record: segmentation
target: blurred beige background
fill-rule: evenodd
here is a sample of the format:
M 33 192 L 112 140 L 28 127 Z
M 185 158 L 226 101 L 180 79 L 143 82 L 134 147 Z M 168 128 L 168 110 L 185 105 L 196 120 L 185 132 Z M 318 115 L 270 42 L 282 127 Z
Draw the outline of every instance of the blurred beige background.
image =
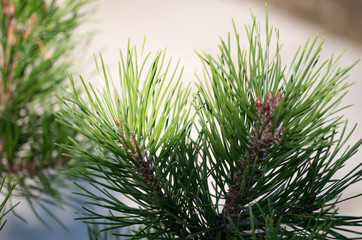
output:
M 269 5 L 284 9 L 303 19 L 320 25 L 325 28 L 338 34 L 349 38 L 362 44 L 362 1 L 356 0 L 302 0 L 304 1 L 296 0 L 266 0 Z M 264 0 L 257 0 L 261 2 L 264 2 Z
M 96 30 L 93 40 L 90 45 L 83 47 L 79 52 L 79 57 L 83 59 L 79 67 L 79 72 L 74 72 L 75 78 L 79 73 L 87 80 L 94 82 L 100 86 L 102 82 L 95 72 L 95 66 L 93 62 L 93 53 L 102 52 L 103 57 L 113 75 L 113 79 L 117 81 L 117 62 L 119 58 L 119 48 L 126 48 L 128 37 L 140 47 L 145 35 L 147 38 L 147 49 L 153 51 L 167 47 L 168 56 L 176 60 L 181 58 L 181 64 L 185 66 L 183 81 L 197 81 L 193 76 L 195 71 L 200 74 L 202 70 L 201 62 L 194 51 L 200 52 L 204 51 L 216 55 L 218 51 L 219 37 L 226 38 L 228 31 L 232 31 L 232 23 L 230 19 L 234 19 L 240 34 L 245 36 L 244 24 L 251 24 L 250 8 L 263 25 L 264 19 L 264 1 L 247 0 L 123 0 L 98 0 L 92 6 L 96 6 L 90 20 L 80 29 L 83 34 Z M 295 5 L 289 8 L 277 0 L 269 2 L 269 22 L 280 30 L 280 38 L 283 45 L 282 55 L 284 64 L 288 65 L 298 47 L 304 44 L 308 36 L 318 35 L 327 39 L 324 45 L 323 57 L 329 57 L 332 53 L 339 54 L 347 47 L 348 49 L 341 61 L 342 66 L 351 64 L 362 56 L 362 47 L 360 39 L 343 32 L 339 32 L 312 18 Z M 351 71 L 347 82 L 356 82 L 344 100 L 343 105 L 354 104 L 354 106 L 344 111 L 344 115 L 349 119 L 350 128 L 362 120 L 362 106 L 361 102 L 362 90 L 362 62 Z M 43 230 L 41 225 L 29 221 L 30 225 L 22 236 L 36 240 L 86 239 L 85 228 L 75 223 L 68 234 L 60 230 L 53 232 Z M 11 218 L 0 235 L 2 239 L 15 240 L 22 239 L 19 222 Z M 362 199 L 358 198 L 340 206 L 341 214 L 362 215 Z M 362 161 L 362 149 L 350 161 L 346 169 L 349 169 Z M 345 192 L 345 197 L 362 192 L 362 182 L 360 184 L 352 187 Z M 361 23 L 355 20 L 353 26 L 348 21 L 337 28 L 362 29 Z M 358 126 L 349 142 L 354 143 L 361 137 L 362 127 Z M 71 219 L 75 217 L 72 212 L 68 214 L 61 212 L 64 218 Z M 337 11 L 333 16 L 337 19 L 342 19 L 344 16 L 339 16 Z M 317 14 L 322 11 L 323 5 L 318 5 Z M 298 0 L 293 2 L 305 2 Z

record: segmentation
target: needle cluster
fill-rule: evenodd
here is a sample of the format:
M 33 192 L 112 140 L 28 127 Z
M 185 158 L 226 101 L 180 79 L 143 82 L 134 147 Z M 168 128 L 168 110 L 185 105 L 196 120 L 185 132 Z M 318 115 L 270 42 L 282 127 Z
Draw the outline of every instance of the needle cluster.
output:
M 80 185 L 79 194 L 88 198 L 81 219 L 86 222 L 109 225 L 104 231 L 127 228 L 128 232 L 117 231 L 117 235 L 132 239 L 218 239 L 222 240 L 241 239 L 350 239 L 349 232 L 361 237 L 362 216 L 341 216 L 338 211 L 338 204 L 352 198 L 343 198 L 342 193 L 346 188 L 362 180 L 362 163 L 339 179 L 336 174 L 361 146 L 362 140 L 349 147 L 344 146 L 352 132 L 346 134 L 347 125 L 337 113 L 344 108 L 339 105 L 350 84 L 344 81 L 350 69 L 354 66 L 340 67 L 339 61 L 342 55 L 321 61 L 322 43 L 318 44 L 318 39 L 308 39 L 305 45 L 296 52 L 294 60 L 287 67 L 283 67 L 280 54 L 279 33 L 268 25 L 267 16 L 264 36 L 260 31 L 260 25 L 252 15 L 253 23 L 246 27 L 247 47 L 241 47 L 239 34 L 234 24 L 234 39 L 221 40 L 219 55 L 199 54 L 204 68 L 204 74 L 198 77 L 197 91 L 191 96 L 189 86 L 183 86 L 178 65 L 166 60 L 164 52 L 160 51 L 153 56 L 128 44 L 126 50 L 121 52 L 118 88 L 111 80 L 101 57 L 101 63 L 105 87 L 103 91 L 99 91 L 82 79 L 85 97 L 78 93 L 74 87 L 63 100 L 63 109 L 58 116 L 66 125 L 75 129 L 93 143 L 94 151 L 90 152 L 74 140 L 72 145 L 63 145 L 65 149 L 72 152 L 74 174 L 88 180 L 93 190 Z M 91 209 L 90 206 L 106 209 L 107 213 Z

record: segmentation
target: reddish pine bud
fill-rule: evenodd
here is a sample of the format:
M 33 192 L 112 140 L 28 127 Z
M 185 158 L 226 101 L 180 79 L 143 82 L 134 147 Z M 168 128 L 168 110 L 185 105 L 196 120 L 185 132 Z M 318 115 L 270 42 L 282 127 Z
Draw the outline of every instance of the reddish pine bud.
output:
M 279 102 L 280 102 L 282 98 L 282 95 L 279 91 L 275 97 L 274 102 L 275 105 L 279 104 Z
M 131 136 L 130 139 L 132 146 L 135 152 L 137 152 L 137 149 L 135 140 L 133 136 Z
M 267 102 L 269 101 L 265 102 L 264 107 L 264 115 L 269 115 L 270 111 L 270 104 Z
M 273 103 L 274 99 L 272 91 L 269 91 L 267 97 L 267 101 L 269 101 L 269 103 Z
M 261 108 L 262 102 L 261 98 L 258 96 L 257 95 L 256 102 L 256 109 L 258 112 L 259 113 Z

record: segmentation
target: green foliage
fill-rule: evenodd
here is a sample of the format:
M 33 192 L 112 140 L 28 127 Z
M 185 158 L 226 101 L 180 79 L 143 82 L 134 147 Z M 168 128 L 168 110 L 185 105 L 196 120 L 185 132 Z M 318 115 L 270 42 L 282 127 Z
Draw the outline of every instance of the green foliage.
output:
M 33 208 L 33 203 L 41 205 L 47 202 L 41 200 L 44 193 L 59 200 L 61 196 L 52 185 L 53 178 L 57 178 L 50 169 L 58 169 L 66 164 L 68 159 L 62 155 L 65 151 L 54 144 L 57 142 L 69 143 L 68 137 L 77 134 L 73 130 L 58 123 L 55 119 L 53 112 L 59 109 L 55 96 L 59 86 L 67 80 L 67 73 L 74 65 L 70 54 L 75 46 L 75 39 L 71 36 L 84 16 L 80 10 L 89 0 L 77 0 L 58 1 L 54 0 L 2 0 L 0 4 L 0 161 L 0 168 L 1 176 L 8 175 L 11 182 L 19 182 L 14 194 L 24 195 Z
M 340 54 L 337 58 L 331 57 L 320 64 L 320 54 L 322 47 L 317 38 L 308 40 L 304 47 L 298 50 L 288 70 L 282 67 L 277 31 L 269 27 L 266 16 L 265 42 L 261 37 L 259 24 L 253 15 L 253 24 L 245 29 L 249 46 L 243 50 L 235 25 L 235 51 L 230 36 L 219 45 L 220 53 L 216 58 L 206 54 L 199 54 L 204 66 L 204 81 L 200 79 L 198 90 L 191 103 L 190 88 L 182 86 L 179 73 L 171 68 L 172 64 L 164 61 L 166 56 L 159 51 L 149 63 L 150 54 L 138 54 L 137 48 L 129 45 L 124 55 L 121 51 L 119 70 L 120 86 L 118 91 L 111 81 L 102 59 L 102 68 L 105 81 L 105 90 L 99 91 L 82 80 L 86 96 L 81 96 L 74 87 L 63 100 L 63 109 L 59 115 L 65 125 L 72 127 L 94 143 L 94 151 L 90 151 L 73 139 L 72 145 L 63 144 L 64 148 L 74 153 L 73 162 L 74 174 L 88 180 L 93 189 L 79 185 L 79 194 L 88 198 L 81 219 L 87 223 L 109 225 L 104 231 L 128 227 L 130 232 L 116 234 L 134 239 L 144 238 L 153 239 L 350 239 L 345 232 L 352 232 L 358 237 L 362 237 L 362 231 L 352 227 L 362 227 L 362 217 L 338 215 L 338 203 L 348 200 L 342 197 L 342 192 L 351 185 L 360 182 L 362 178 L 362 163 L 340 179 L 334 176 L 356 152 L 362 143 L 362 139 L 352 146 L 345 146 L 352 132 L 346 133 L 347 125 L 337 113 L 344 108 L 339 105 L 349 86 L 344 80 L 352 66 L 339 67 Z M 270 50 L 273 35 L 277 41 L 274 52 Z M 197 130 L 197 138 L 190 138 L 192 129 Z M 106 209 L 106 213 L 99 210 L 92 210 L 91 206 Z
M 66 74 L 71 66 L 71 62 L 64 57 L 74 48 L 74 43 L 69 43 L 70 35 L 77 26 L 79 21 L 77 13 L 78 9 L 86 1 L 68 1 L 59 7 L 56 1 L 22 1 L 4 1 L 1 5 L 1 38 L 1 63 L 0 68 L 1 72 L 0 129 L 1 144 L 0 149 L 1 159 L 5 159 L 6 163 L 1 164 L 2 171 L 15 172 L 25 169 L 30 172 L 38 170 L 44 166 L 49 165 L 53 166 L 60 157 L 61 150 L 52 143 L 66 140 L 69 130 L 56 123 L 52 114 L 54 107 L 54 98 L 55 92 L 59 86 L 66 78 Z
M 361 224 L 361 218 L 338 216 L 335 204 L 340 201 L 341 193 L 346 187 L 361 180 L 361 164 L 342 179 L 334 179 L 333 176 L 356 151 L 361 144 L 361 140 L 341 154 L 342 149 L 350 135 L 344 138 L 346 126 L 339 126 L 344 122 L 336 113 L 341 110 L 338 106 L 349 85 L 343 81 L 353 65 L 343 68 L 339 67 L 340 56 L 336 58 L 332 57 L 318 65 L 322 43 L 317 45 L 317 38 L 308 41 L 303 48 L 299 49 L 288 71 L 282 68 L 279 43 L 271 56 L 269 49 L 273 32 L 266 21 L 266 42 L 261 41 L 258 25 L 254 18 L 253 26 L 246 28 L 249 45 L 247 50 L 241 50 L 239 35 L 235 29 L 237 55 L 236 64 L 232 58 L 231 40 L 221 41 L 220 54 L 216 59 L 206 54 L 202 57 L 206 71 L 205 77 L 209 80 L 207 85 L 199 85 L 199 109 L 200 121 L 207 146 L 205 153 L 209 161 L 212 178 L 215 182 L 215 199 L 217 204 L 226 199 L 222 216 L 231 219 L 235 229 L 230 236 L 240 235 L 247 238 L 254 234 L 259 238 L 267 233 L 269 225 L 278 238 L 309 237 L 313 239 L 344 239 L 339 230 L 347 230 L 348 226 Z M 342 128 L 342 133 L 337 136 L 337 131 Z M 230 203 L 232 208 L 226 208 Z
M 102 60 L 102 68 L 107 88 L 101 93 L 95 90 L 91 85 L 87 86 L 83 81 L 83 86 L 87 94 L 87 100 L 82 99 L 74 88 L 67 98 L 62 98 L 65 102 L 62 114 L 66 124 L 80 132 L 97 145 L 96 154 L 88 151 L 74 141 L 75 148 L 70 147 L 69 150 L 74 150 L 75 166 L 80 165 L 75 174 L 81 176 L 92 183 L 94 187 L 107 197 L 97 196 L 95 192 L 85 189 L 84 195 L 97 199 L 92 205 L 99 206 L 108 205 L 109 209 L 116 213 L 127 213 L 129 217 L 110 215 L 109 220 L 118 222 L 118 227 L 137 225 L 144 223 L 145 219 L 140 216 L 150 216 L 148 226 L 139 232 L 140 236 L 151 227 L 160 230 L 151 234 L 157 238 L 166 231 L 159 224 L 160 215 L 167 219 L 168 223 L 174 222 L 168 214 L 176 211 L 181 212 L 176 203 L 177 199 L 171 196 L 179 194 L 174 186 L 184 184 L 177 179 L 178 170 L 174 167 L 179 165 L 177 152 L 181 151 L 177 144 L 183 141 L 190 127 L 188 100 L 190 88 L 181 86 L 180 80 L 182 72 L 178 70 L 178 62 L 172 70 L 171 60 L 167 61 L 164 53 L 160 50 L 152 59 L 150 53 L 145 55 L 143 47 L 139 56 L 136 48 L 129 45 L 125 55 L 121 51 L 120 74 L 120 92 L 108 81 L 109 77 Z M 117 194 L 123 194 L 141 206 L 130 207 L 118 200 Z M 148 71 L 144 70 L 147 65 L 151 66 Z M 175 227 L 174 231 L 184 231 Z M 83 163 L 88 167 L 86 172 Z M 105 190 L 98 186 L 106 186 Z
M 10 209 L 6 210 L 6 205 L 8 201 L 13 190 L 15 189 L 16 185 L 17 184 L 12 184 L 7 190 L 7 192 L 2 200 L 0 204 L 0 231 L 1 231 L 6 223 L 7 220 L 4 220 L 5 216 L 6 215 L 15 208 L 18 204 L 18 203 L 12 207 Z M 6 177 L 3 177 L 3 178 L 0 185 L 0 193 L 3 193 L 3 189 L 6 182 Z

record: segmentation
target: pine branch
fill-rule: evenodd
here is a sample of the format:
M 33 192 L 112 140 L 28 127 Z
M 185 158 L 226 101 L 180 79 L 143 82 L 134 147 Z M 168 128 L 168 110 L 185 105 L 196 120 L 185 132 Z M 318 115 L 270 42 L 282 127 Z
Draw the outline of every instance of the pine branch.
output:
M 230 225 L 228 228 L 231 229 L 231 226 L 228 222 L 230 218 L 236 225 L 238 217 L 242 211 L 246 209 L 246 204 L 251 200 L 246 198 L 238 201 L 239 196 L 249 196 L 262 171 L 262 164 L 265 160 L 268 149 L 279 142 L 282 135 L 286 130 L 286 127 L 274 129 L 272 124 L 273 112 L 283 97 L 280 92 L 274 98 L 273 93 L 269 90 L 266 101 L 262 104 L 262 99 L 258 96 L 256 100 L 256 111 L 260 117 L 260 120 L 254 123 L 255 126 L 248 137 L 249 141 L 249 147 L 250 151 L 248 155 L 244 157 L 243 156 L 239 162 L 241 168 L 235 174 L 233 178 L 234 184 L 230 185 L 228 191 L 224 207 L 222 213 L 224 225 Z
M 362 163 L 340 179 L 335 178 L 336 174 L 361 146 L 362 139 L 349 148 L 345 146 L 353 131 L 346 133 L 347 123 L 342 128 L 343 118 L 337 114 L 346 107 L 338 106 L 350 85 L 344 82 L 349 70 L 355 65 L 340 67 L 340 56 L 322 62 L 320 55 L 323 42 L 318 45 L 318 39 L 308 39 L 306 45 L 298 50 L 288 70 L 282 66 L 278 31 L 269 27 L 266 11 L 265 40 L 262 40 L 259 24 L 252 14 L 253 23 L 245 28 L 249 46 L 243 50 L 235 24 L 235 50 L 229 35 L 227 41 L 221 40 L 219 57 L 199 54 L 204 66 L 204 75 L 197 87 L 198 91 L 194 96 L 193 109 L 188 107 L 190 87 L 182 88 L 181 75 L 175 69 L 169 77 L 171 62 L 165 64 L 165 56 L 161 51 L 151 58 L 150 54 L 143 55 L 143 47 L 139 56 L 136 48 L 128 45 L 125 52 L 121 52 L 120 71 L 120 89 L 114 87 L 101 57 L 101 63 L 105 84 L 104 91 L 98 91 L 82 79 L 85 98 L 73 87 L 62 100 L 64 108 L 58 116 L 64 124 L 74 129 L 91 141 L 94 147 L 93 152 L 73 139 L 71 145 L 63 144 L 64 149 L 73 153 L 73 164 L 74 174 L 88 181 L 94 189 L 87 189 L 79 184 L 79 194 L 88 198 L 81 220 L 91 224 L 103 224 L 109 226 L 105 231 L 130 227 L 132 232 L 119 235 L 129 238 L 166 239 L 303 239 L 347 239 L 348 227 L 356 227 L 355 235 L 361 237 L 362 216 L 341 216 L 338 212 L 338 203 L 345 200 L 341 195 L 345 189 L 362 180 Z M 108 210 L 108 215 L 92 209 L 90 205 Z M 276 38 L 275 50 L 271 51 L 274 33 Z M 196 139 L 190 138 L 192 130 L 196 130 Z M 189 115 L 194 109 L 196 116 Z

